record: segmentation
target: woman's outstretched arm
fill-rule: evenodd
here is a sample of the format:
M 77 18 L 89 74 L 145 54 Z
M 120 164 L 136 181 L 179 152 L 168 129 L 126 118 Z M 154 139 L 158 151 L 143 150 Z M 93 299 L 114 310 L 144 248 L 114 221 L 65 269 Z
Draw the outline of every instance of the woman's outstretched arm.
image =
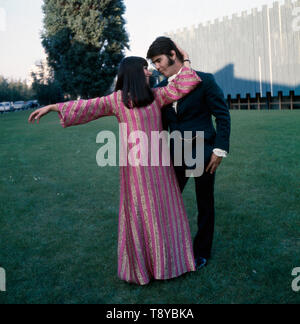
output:
M 58 112 L 61 124 L 64 128 L 88 123 L 101 117 L 117 115 L 118 111 L 118 101 L 120 100 L 121 92 L 116 92 L 108 96 L 99 98 L 85 100 L 71 101 L 47 106 L 39 109 L 33 112 L 30 116 L 28 120 L 29 123 L 39 122 L 41 118 L 47 114 L 52 111 Z

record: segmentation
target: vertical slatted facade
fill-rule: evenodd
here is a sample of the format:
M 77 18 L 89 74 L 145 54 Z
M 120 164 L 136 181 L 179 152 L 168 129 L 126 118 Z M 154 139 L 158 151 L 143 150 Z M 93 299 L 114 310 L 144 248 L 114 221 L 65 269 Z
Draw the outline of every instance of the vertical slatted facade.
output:
M 274 2 L 272 7 L 264 6 L 258 9 L 252 9 L 251 13 L 244 12 L 240 15 L 235 15 L 196 26 L 165 34 L 172 38 L 189 51 L 195 69 L 215 74 L 216 79 L 224 91 L 225 96 L 231 95 L 234 99 L 238 94 L 245 98 L 249 94 L 254 97 L 258 94 L 264 97 L 269 92 L 273 96 L 277 96 L 278 92 L 282 91 L 284 95 L 289 95 L 290 91 L 295 91 L 295 95 L 300 95 L 300 0 L 286 0 L 282 3 Z

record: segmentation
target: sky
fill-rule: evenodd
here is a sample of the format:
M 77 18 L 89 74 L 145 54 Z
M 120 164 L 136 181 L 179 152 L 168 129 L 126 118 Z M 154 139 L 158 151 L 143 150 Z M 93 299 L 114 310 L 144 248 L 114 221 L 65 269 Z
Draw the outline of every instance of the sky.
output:
M 263 5 L 273 6 L 274 0 L 188 0 L 181 1 L 167 0 L 124 0 L 126 7 L 126 11 L 125 18 L 127 23 L 126 29 L 130 37 L 130 51 L 126 51 L 126 55 L 146 56 L 148 48 L 155 38 L 169 32 L 186 27 L 191 27 L 194 25 L 237 13 L 254 8 L 259 8 Z M 43 15 L 41 7 L 44 0 L 0 0 L 0 75 L 9 78 L 25 80 L 29 77 L 30 70 L 36 62 L 46 57 L 43 49 L 41 43 L 40 35 L 43 27 Z

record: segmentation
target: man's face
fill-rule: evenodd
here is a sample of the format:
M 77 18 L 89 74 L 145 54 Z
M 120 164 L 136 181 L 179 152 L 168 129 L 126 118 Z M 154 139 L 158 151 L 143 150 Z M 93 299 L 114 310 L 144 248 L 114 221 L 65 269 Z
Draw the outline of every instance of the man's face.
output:
M 152 63 L 158 71 L 168 78 L 177 73 L 177 66 L 173 63 L 175 63 L 175 58 L 165 55 L 159 55 L 152 58 Z

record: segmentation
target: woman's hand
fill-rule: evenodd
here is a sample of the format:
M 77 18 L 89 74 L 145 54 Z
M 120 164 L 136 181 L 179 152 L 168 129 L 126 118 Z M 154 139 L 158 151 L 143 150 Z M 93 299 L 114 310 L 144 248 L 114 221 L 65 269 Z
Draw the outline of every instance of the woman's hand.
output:
M 175 45 L 180 53 L 182 54 L 183 58 L 183 66 L 190 68 L 191 68 L 191 62 L 189 58 L 189 54 L 184 50 L 180 47 L 179 47 L 177 43 L 174 42 Z
M 48 114 L 51 111 L 58 111 L 57 106 L 55 105 L 51 105 L 38 109 L 32 113 L 29 117 L 28 122 L 30 123 L 34 123 L 34 121 L 37 121 L 37 124 L 39 124 L 39 120 L 44 116 Z
M 179 47 L 177 43 L 174 42 L 175 45 L 179 51 L 182 55 L 184 59 L 185 60 L 189 60 L 189 56 L 187 52 L 180 47 Z

